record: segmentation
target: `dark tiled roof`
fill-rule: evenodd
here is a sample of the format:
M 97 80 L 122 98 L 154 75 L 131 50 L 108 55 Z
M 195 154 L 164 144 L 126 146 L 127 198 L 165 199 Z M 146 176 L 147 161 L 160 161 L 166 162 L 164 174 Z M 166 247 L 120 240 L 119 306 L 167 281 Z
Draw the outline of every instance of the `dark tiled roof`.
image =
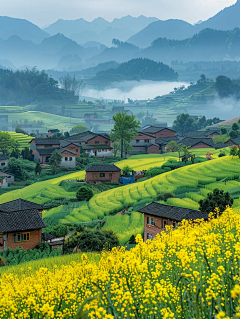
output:
M 51 129 L 49 130 L 47 131 L 49 132 L 54 133 L 58 133 L 61 132 L 57 129 Z
M 24 231 L 45 228 L 46 226 L 41 217 L 37 209 L 31 209 L 24 211 L 25 210 L 10 212 L 1 212 L 0 215 L 0 232 L 5 232 Z
M 98 145 L 100 144 L 93 145 L 85 144 L 86 145 L 81 145 L 84 150 L 100 149 L 112 149 L 112 147 L 105 144 L 101 145 L 102 144 Z
M 154 134 L 161 131 L 166 129 L 171 131 L 176 132 L 171 129 L 167 127 L 159 127 L 151 126 L 147 128 L 142 130 L 142 131 L 150 134 Z
M 74 155 L 76 155 L 78 154 L 74 152 L 65 148 L 63 148 L 59 149 L 60 153 L 67 152 L 68 152 Z
M 37 153 L 38 151 L 39 155 L 51 155 L 55 150 L 59 150 L 60 152 L 60 148 L 37 148 Z
M 186 208 L 164 205 L 156 202 L 152 202 L 152 203 L 139 210 L 138 211 L 142 213 L 160 217 L 178 221 L 179 222 L 183 220 L 184 219 L 188 220 L 193 219 L 202 219 L 202 218 L 206 220 L 208 219 L 208 213 L 206 213 Z
M 66 147 L 70 145 L 74 145 L 75 146 L 80 147 L 80 144 L 76 143 L 66 140 L 60 140 L 60 146 L 62 147 Z
M 47 233 L 42 233 L 41 238 L 42 236 L 42 241 L 46 241 L 56 238 L 54 235 Z
M 233 145 L 230 144 L 218 143 L 214 145 L 215 150 L 216 149 L 219 149 L 229 147 Z
M 10 158 L 6 155 L 0 154 L 0 160 L 6 160 Z
M 51 145 L 55 144 L 53 145 L 59 144 L 60 146 L 60 140 L 55 138 L 37 138 L 33 139 L 33 140 L 36 145 Z
M 240 145 L 240 137 L 236 138 L 233 138 L 228 141 L 232 141 L 235 145 Z
M 155 143 L 161 145 L 161 144 L 166 145 L 170 142 L 173 141 L 175 141 L 177 144 L 180 143 L 183 138 L 175 136 L 176 137 L 169 137 L 159 138 L 155 140 Z
M 152 138 L 155 139 L 155 136 L 153 135 L 151 135 L 145 132 L 140 131 L 140 132 L 137 133 L 139 134 L 143 134 Z M 140 136 L 139 135 L 139 137 L 140 137 Z M 137 138 L 137 137 L 136 136 L 136 138 Z
M 77 141 L 82 142 L 87 141 L 97 136 L 98 135 L 94 133 L 89 131 L 87 131 L 82 133 L 76 134 L 71 136 L 66 139 L 68 141 Z
M 204 131 L 193 131 L 185 133 L 184 134 L 185 137 L 196 138 L 206 138 L 206 132 Z
M 16 199 L 18 200 L 15 200 L 1 204 L 0 205 L 0 211 L 7 212 L 11 212 L 23 210 L 36 209 L 41 210 L 46 209 L 46 207 L 42 205 L 36 203 L 21 199 Z
M 117 172 L 122 170 L 118 167 L 114 165 L 94 165 L 90 166 L 90 167 L 86 169 L 86 172 Z
M 190 146 L 190 147 L 195 145 L 199 143 L 203 143 L 211 147 L 214 147 L 214 143 L 212 138 L 191 138 L 187 137 L 183 139 L 182 138 L 181 142 L 183 145 Z

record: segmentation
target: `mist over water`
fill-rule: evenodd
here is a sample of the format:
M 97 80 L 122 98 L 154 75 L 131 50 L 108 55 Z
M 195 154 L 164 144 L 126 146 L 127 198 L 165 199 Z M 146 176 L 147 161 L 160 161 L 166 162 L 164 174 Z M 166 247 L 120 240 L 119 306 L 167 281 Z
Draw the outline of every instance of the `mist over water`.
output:
M 85 97 L 89 97 L 99 99 L 123 100 L 126 102 L 128 98 L 135 100 L 141 100 L 152 99 L 158 96 L 164 95 L 169 93 L 174 90 L 175 87 L 179 87 L 184 84 L 186 87 L 190 84 L 186 82 L 166 82 L 160 81 L 162 82 L 150 81 L 125 81 L 123 82 L 114 82 L 114 87 L 103 90 L 87 89 L 84 90 L 83 94 Z

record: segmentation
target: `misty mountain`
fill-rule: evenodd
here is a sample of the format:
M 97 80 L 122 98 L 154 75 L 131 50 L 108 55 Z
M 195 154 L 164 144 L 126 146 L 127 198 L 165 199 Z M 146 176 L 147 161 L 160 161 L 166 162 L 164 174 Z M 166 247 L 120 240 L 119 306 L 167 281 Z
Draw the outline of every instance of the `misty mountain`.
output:
M 208 20 L 201 23 L 200 22 L 195 25 L 194 26 L 186 22 L 179 20 L 175 20 L 157 21 L 152 23 L 142 30 L 128 39 L 127 42 L 131 43 L 140 47 L 145 48 L 151 45 L 154 40 L 160 37 L 170 39 L 178 40 L 182 40 L 190 37 L 204 29 L 208 28 L 225 31 L 232 30 L 237 27 L 240 27 L 240 0 L 238 0 L 235 4 L 231 6 L 226 8 Z
M 194 27 L 190 24 L 184 21 L 180 20 L 176 20 L 170 19 L 172 20 L 161 21 L 157 21 L 152 23 L 142 30 L 128 39 L 127 42 L 140 47 L 141 48 L 145 48 L 151 45 L 154 40 L 160 37 L 164 37 L 168 39 L 175 39 L 182 40 L 190 37 L 193 35 L 194 31 L 193 32 Z
M 94 19 L 91 23 L 83 19 L 71 20 L 59 20 L 54 23 L 48 27 L 44 29 L 47 32 L 52 35 L 59 33 L 61 33 L 70 38 L 74 40 L 79 44 L 83 44 L 88 41 L 96 41 L 104 44 L 110 46 L 113 38 L 117 38 L 124 41 L 130 37 L 137 32 L 144 28 L 149 24 L 158 19 L 154 18 L 149 18 L 142 16 L 136 18 L 129 16 L 127 16 L 120 19 L 114 19 L 111 23 L 101 18 Z
M 39 27 L 28 21 L 23 19 L 19 19 L 2 16 L 0 16 L 0 38 L 4 40 L 5 40 L 12 36 L 17 36 L 24 40 L 29 40 L 35 43 L 39 43 L 43 41 L 43 39 L 49 37 L 49 34 L 39 28 Z
M 101 63 L 94 67 L 89 67 L 91 68 L 84 69 L 78 72 L 78 75 L 90 76 L 94 76 L 95 75 L 99 72 L 104 71 L 106 71 L 110 69 L 115 69 L 119 67 L 119 63 L 118 63 L 114 61 L 110 61 L 110 62 Z
M 234 60 L 239 60 L 240 56 L 240 28 L 236 28 L 231 31 L 221 31 L 210 29 L 205 29 L 196 34 L 191 38 L 183 40 L 169 40 L 165 38 L 159 38 L 155 40 L 151 46 L 138 53 L 138 56 L 153 59 L 157 61 L 161 61 L 166 63 L 170 63 L 174 60 L 179 60 L 184 62 L 193 61 L 211 61 Z

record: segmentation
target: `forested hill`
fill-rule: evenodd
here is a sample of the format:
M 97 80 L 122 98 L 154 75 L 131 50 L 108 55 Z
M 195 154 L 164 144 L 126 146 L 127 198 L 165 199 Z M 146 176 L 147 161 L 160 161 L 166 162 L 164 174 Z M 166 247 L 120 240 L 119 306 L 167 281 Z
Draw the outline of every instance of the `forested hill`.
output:
M 178 74 L 174 70 L 168 66 L 160 62 L 156 62 L 148 59 L 138 58 L 137 59 L 133 59 L 127 62 L 122 63 L 118 68 L 112 68 L 105 71 L 101 71 L 97 73 L 97 78 L 101 78 L 105 81 L 111 81 L 132 80 L 142 80 L 165 81 L 169 81 L 178 79 Z

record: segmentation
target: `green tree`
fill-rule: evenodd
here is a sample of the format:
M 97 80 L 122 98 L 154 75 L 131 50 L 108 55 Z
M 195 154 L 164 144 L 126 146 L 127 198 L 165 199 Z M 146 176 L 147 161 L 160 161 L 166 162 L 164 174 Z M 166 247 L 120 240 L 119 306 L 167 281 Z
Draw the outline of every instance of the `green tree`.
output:
M 89 201 L 93 196 L 93 192 L 91 188 L 86 186 L 82 186 L 77 190 L 76 195 L 77 200 L 82 201 Z
M 229 136 L 232 138 L 237 138 L 238 137 L 238 133 L 236 131 L 232 130 L 231 132 L 230 130 Z
M 178 115 L 176 119 L 173 123 L 173 130 L 175 130 L 178 132 L 184 133 L 192 131 L 196 129 L 197 129 L 197 124 L 194 119 L 193 117 L 192 117 L 188 114 L 183 113 L 179 115 Z
M 35 172 L 36 176 L 38 173 L 40 176 L 42 169 L 42 168 L 39 162 L 37 162 L 35 168 Z
M 61 165 L 62 157 L 61 153 L 56 149 L 52 154 L 49 160 L 50 165 L 54 175 L 55 174 L 58 172 L 58 171 Z
M 33 154 L 32 150 L 31 150 L 27 147 L 26 147 L 22 150 L 21 154 L 24 160 L 25 159 L 32 161 L 33 159 Z
M 15 130 L 16 133 L 21 133 L 27 135 L 28 135 L 26 131 L 23 130 L 20 125 L 18 125 Z
M 0 152 L 1 152 L 5 155 L 9 153 L 14 150 L 17 151 L 19 147 L 19 143 L 15 140 L 13 139 L 9 133 L 5 132 L 0 132 Z
M 236 122 L 232 124 L 232 130 L 237 132 L 238 131 L 240 127 L 238 123 L 237 124 Z
M 210 193 L 209 192 L 206 199 L 202 200 L 199 201 L 200 208 L 200 212 L 201 211 L 209 213 L 211 212 L 214 213 L 215 209 L 218 208 L 221 215 L 221 213 L 225 210 L 227 206 L 230 206 L 230 208 L 233 204 L 233 200 L 228 192 L 225 192 L 216 188 L 216 189 L 212 190 L 214 191 Z
M 220 130 L 222 135 L 227 134 L 227 129 L 223 126 L 221 126 Z
M 73 127 L 71 131 L 72 131 L 72 134 L 77 134 L 87 131 L 88 129 L 86 126 L 82 125 L 77 125 Z
M 137 132 L 140 126 L 140 122 L 136 120 L 135 116 L 133 114 L 131 115 L 126 114 L 122 112 L 118 112 L 117 114 L 113 116 L 113 120 L 115 121 L 113 129 L 111 131 L 111 140 L 114 141 L 119 141 L 121 144 L 121 148 L 120 146 L 121 152 L 121 158 L 123 158 L 124 146 L 124 142 L 126 142 L 130 143 L 131 140 L 136 136 L 137 136 Z
M 8 162 L 8 165 L 6 169 L 7 171 L 8 172 L 14 175 L 16 180 L 25 180 L 27 178 L 27 174 L 24 170 L 21 161 L 13 157 L 11 157 Z
M 218 76 L 216 79 L 216 89 L 218 93 L 218 95 L 222 98 L 228 97 L 229 96 L 233 94 L 233 88 L 231 79 L 225 76 Z
M 115 158 L 117 154 L 117 153 L 120 149 L 120 143 L 117 141 L 113 142 L 112 144 L 114 156 Z
M 170 141 L 166 146 L 166 151 L 174 152 L 178 150 L 178 146 L 176 142 L 174 141 Z
M 128 165 L 127 165 L 123 167 L 122 172 L 123 175 L 130 175 L 128 174 L 132 172 L 132 168 Z

